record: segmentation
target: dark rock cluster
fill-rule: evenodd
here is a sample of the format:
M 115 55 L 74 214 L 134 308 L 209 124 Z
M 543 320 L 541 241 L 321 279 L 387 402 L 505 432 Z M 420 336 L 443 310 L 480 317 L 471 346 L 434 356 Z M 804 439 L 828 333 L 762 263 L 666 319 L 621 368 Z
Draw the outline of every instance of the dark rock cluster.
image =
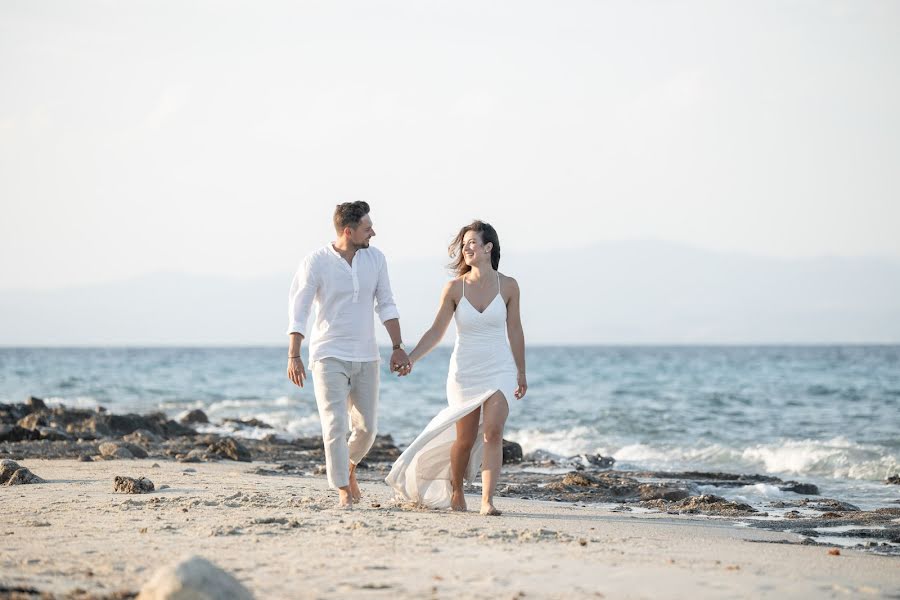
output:
M 33 473 L 27 468 L 21 466 L 14 461 L 8 459 L 4 459 L 0 461 L 0 485 L 9 486 L 15 485 L 44 483 L 45 481 Z

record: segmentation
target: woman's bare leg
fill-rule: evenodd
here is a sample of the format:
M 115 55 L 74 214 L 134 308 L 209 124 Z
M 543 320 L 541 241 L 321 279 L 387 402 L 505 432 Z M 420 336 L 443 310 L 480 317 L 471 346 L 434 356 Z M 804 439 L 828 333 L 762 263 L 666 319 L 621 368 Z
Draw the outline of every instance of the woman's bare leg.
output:
M 464 477 L 468 464 L 472 448 L 477 437 L 480 418 L 481 406 L 456 422 L 456 439 L 452 446 L 450 458 L 451 482 L 451 509 L 455 511 L 463 511 L 467 510 L 463 489 Z
M 507 402 L 502 392 L 496 392 L 483 404 L 484 416 L 484 452 L 482 472 L 482 486 L 483 494 L 482 498 L 481 515 L 498 515 L 502 514 L 493 506 L 493 495 L 500 473 L 502 462 L 502 445 L 503 431 L 509 410 Z

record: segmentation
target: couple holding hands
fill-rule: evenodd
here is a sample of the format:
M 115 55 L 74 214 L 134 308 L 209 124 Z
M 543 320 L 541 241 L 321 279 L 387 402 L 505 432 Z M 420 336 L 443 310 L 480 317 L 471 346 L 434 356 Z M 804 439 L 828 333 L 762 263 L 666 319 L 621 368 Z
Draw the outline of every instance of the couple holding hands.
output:
M 375 442 L 379 383 L 379 355 L 374 334 L 374 309 L 393 341 L 390 370 L 406 377 L 417 362 L 438 344 L 455 317 L 458 336 L 451 356 L 446 388 L 449 405 L 438 413 L 395 462 L 386 481 L 400 497 L 423 506 L 463 511 L 467 508 L 462 486 L 482 469 L 482 515 L 500 515 L 492 501 L 502 462 L 503 427 L 514 402 L 526 394 L 524 337 L 519 310 L 519 289 L 516 280 L 499 273 L 500 245 L 495 229 L 479 220 L 461 228 L 449 247 L 455 277 L 444 286 L 435 320 L 409 355 L 405 351 L 384 255 L 369 243 L 375 234 L 367 203 L 359 201 L 337 205 L 334 216 L 337 240 L 305 257 L 292 282 L 289 299 L 290 338 L 287 373 L 290 380 L 302 388 L 307 376 L 301 356 L 301 343 L 307 336 L 306 326 L 314 302 L 317 310 L 309 341 L 309 359 L 324 442 L 329 485 L 339 490 L 339 507 L 348 508 L 361 497 L 354 470 Z

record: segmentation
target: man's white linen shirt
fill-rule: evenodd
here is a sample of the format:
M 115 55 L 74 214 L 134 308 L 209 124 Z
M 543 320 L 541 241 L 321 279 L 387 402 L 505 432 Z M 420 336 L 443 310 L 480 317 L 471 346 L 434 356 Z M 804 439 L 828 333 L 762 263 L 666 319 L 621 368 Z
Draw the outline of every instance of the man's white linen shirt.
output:
M 399 317 L 390 285 L 386 261 L 382 251 L 372 247 L 357 250 L 351 265 L 329 244 L 305 257 L 293 279 L 289 296 L 289 333 L 297 332 L 309 340 L 309 363 L 329 357 L 352 362 L 379 361 L 380 357 L 375 339 L 373 305 L 382 323 Z M 311 336 L 307 334 L 307 324 L 314 301 L 317 309 Z

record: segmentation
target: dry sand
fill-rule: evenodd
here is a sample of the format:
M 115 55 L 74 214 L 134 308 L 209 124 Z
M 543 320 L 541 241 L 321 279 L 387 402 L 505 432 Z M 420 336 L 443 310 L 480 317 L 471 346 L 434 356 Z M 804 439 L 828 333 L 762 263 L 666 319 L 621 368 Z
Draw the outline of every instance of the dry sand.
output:
M 733 520 L 614 512 L 607 508 L 498 498 L 502 518 L 419 510 L 394 504 L 386 484 L 365 483 L 363 503 L 350 513 L 333 508 L 334 496 L 323 478 L 254 474 L 260 463 L 180 463 L 148 460 L 89 462 L 66 460 L 26 460 L 20 462 L 48 483 L 0 488 L 0 584 L 63 594 L 79 588 L 101 596 L 119 590 L 138 591 L 157 567 L 190 554 L 202 555 L 234 575 L 259 598 L 329 598 L 348 597 L 419 598 L 817 598 L 900 597 L 900 559 L 843 549 L 838 557 L 821 547 L 756 542 L 800 539 L 790 534 L 736 527 Z M 148 476 L 158 490 L 141 496 L 112 493 L 115 475 Z M 468 496 L 470 506 L 478 507 L 478 496 Z

